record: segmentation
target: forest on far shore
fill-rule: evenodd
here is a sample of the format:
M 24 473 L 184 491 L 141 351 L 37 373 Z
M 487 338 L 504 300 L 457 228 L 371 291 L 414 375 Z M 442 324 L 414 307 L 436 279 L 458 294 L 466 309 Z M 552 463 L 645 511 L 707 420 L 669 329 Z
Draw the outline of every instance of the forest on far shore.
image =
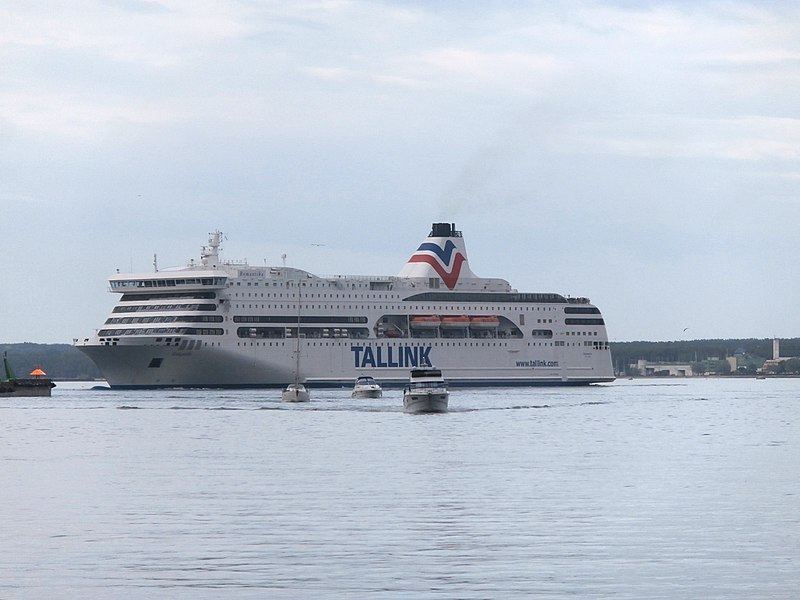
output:
M 46 372 L 48 377 L 57 380 L 88 380 L 101 379 L 102 375 L 93 362 L 79 350 L 70 344 L 52 344 L 18 343 L 16 344 L 0 344 L 0 350 L 6 353 L 8 362 L 17 377 L 25 377 L 35 368 L 39 367 Z M 0 377 L 4 377 L 4 373 L 0 372 Z
M 620 375 L 636 375 L 630 371 L 630 365 L 642 359 L 651 362 L 690 364 L 696 372 L 731 374 L 726 358 L 736 355 L 739 375 L 754 375 L 767 359 L 772 358 L 773 343 L 771 338 L 759 339 L 734 339 L 696 340 L 661 342 L 638 341 L 630 342 L 610 342 L 614 370 Z M 86 380 L 101 379 L 102 375 L 92 361 L 76 348 L 69 344 L 52 344 L 18 343 L 14 344 L 0 344 L 0 350 L 7 353 L 9 363 L 17 376 L 23 377 L 36 367 L 42 368 L 53 380 Z M 800 357 L 800 338 L 780 339 L 780 354 L 784 357 Z M 796 361 L 787 361 L 782 367 L 788 374 L 796 363 L 800 367 L 800 358 Z
M 762 367 L 765 360 L 773 358 L 773 338 L 751 339 L 713 339 L 659 342 L 640 341 L 630 342 L 611 342 L 611 346 L 614 369 L 619 375 L 638 375 L 629 367 L 642 359 L 652 363 L 666 363 L 691 365 L 695 373 L 710 373 L 722 375 L 755 375 Z M 780 357 L 800 357 L 800 338 L 780 339 Z M 780 365 L 774 373 L 795 373 L 800 371 L 800 358 L 795 358 Z M 730 366 L 726 359 L 733 356 L 737 358 L 737 373 L 731 372 Z

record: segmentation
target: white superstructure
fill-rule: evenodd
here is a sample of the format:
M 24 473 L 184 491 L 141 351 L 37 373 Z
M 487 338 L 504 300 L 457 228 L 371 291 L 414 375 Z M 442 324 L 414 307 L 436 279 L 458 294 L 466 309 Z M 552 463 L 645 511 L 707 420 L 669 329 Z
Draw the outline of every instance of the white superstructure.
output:
M 435 365 L 448 373 L 450 386 L 481 385 L 584 384 L 614 380 L 606 328 L 600 311 L 585 298 L 569 298 L 553 293 L 520 293 L 505 280 L 478 277 L 471 271 L 463 238 L 452 223 L 434 223 L 430 233 L 397 276 L 351 276 L 319 277 L 302 270 L 286 267 L 261 267 L 222 261 L 219 256 L 221 233 L 213 232 L 198 261 L 184 267 L 144 274 L 115 275 L 110 278 L 111 291 L 121 295 L 106 323 L 91 337 L 75 342 L 97 365 L 112 387 L 282 387 L 295 380 L 299 348 L 299 380 L 315 386 L 349 386 L 359 375 L 369 375 L 387 385 L 403 385 L 411 368 Z

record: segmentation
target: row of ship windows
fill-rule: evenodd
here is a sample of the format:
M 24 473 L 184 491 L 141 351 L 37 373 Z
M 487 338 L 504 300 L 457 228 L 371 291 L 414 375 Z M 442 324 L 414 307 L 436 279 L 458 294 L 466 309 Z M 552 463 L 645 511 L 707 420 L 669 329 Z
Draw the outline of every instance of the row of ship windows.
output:
M 428 345 L 435 347 L 507 347 L 509 343 L 503 342 L 433 342 Z M 270 342 L 246 341 L 244 342 L 237 342 L 237 346 L 252 347 L 285 347 L 287 342 Z M 551 342 L 528 342 L 527 347 L 562 347 L 566 346 L 571 347 L 577 347 L 582 345 L 578 343 Z M 317 347 L 346 347 L 351 345 L 351 342 L 309 342 L 306 346 Z M 584 342 L 583 346 L 590 347 L 599 350 L 609 350 L 610 347 L 608 342 Z M 398 344 L 385 344 L 380 347 L 395 346 Z
M 168 300 L 186 299 L 201 300 L 216 299 L 216 292 L 206 292 L 194 291 L 192 292 L 168 293 L 124 293 L 120 301 L 125 302 L 137 302 L 153 300 Z
M 173 328 L 163 327 L 158 328 L 124 329 L 103 329 L 98 331 L 98 337 L 111 337 L 133 335 L 155 335 L 159 334 L 174 335 L 223 335 L 225 331 L 221 328 L 204 328 L 182 327 Z
M 365 317 L 318 316 L 301 316 L 299 319 L 301 323 L 323 323 L 338 324 L 349 323 L 347 324 L 358 323 L 365 324 L 369 320 Z M 237 323 L 290 323 L 298 321 L 298 317 L 292 316 L 267 316 L 263 315 L 243 316 L 233 316 L 233 321 Z M 567 325 L 604 325 L 603 319 L 584 319 L 566 318 L 564 322 Z M 597 335 L 597 332 L 567 332 L 567 335 Z M 550 337 L 552 337 L 552 330 L 533 330 L 533 336 L 543 335 L 539 332 L 550 332 Z M 553 319 L 537 319 L 537 323 L 553 323 Z M 524 318 L 520 317 L 520 324 L 524 326 Z
M 173 328 L 161 327 L 159 328 L 122 329 L 103 329 L 98 331 L 98 337 L 110 337 L 135 335 L 222 335 L 226 332 L 221 328 L 203 328 L 183 327 Z M 239 338 L 258 337 L 265 337 L 290 338 L 297 335 L 296 328 L 260 328 L 257 333 L 250 328 L 238 328 L 237 333 Z M 368 330 L 358 328 L 349 330 L 343 329 L 341 334 L 334 337 L 368 338 Z M 547 339 L 553 338 L 553 332 L 549 330 L 533 330 L 532 336 Z M 578 335 L 597 335 L 597 332 L 573 332 Z M 570 345 L 572 344 L 562 341 L 555 341 L 556 346 Z M 590 345 L 597 342 L 586 341 L 583 345 Z M 465 344 L 473 345 L 478 343 L 466 342 Z M 301 332 L 301 337 L 306 337 L 307 334 Z M 579 345 L 578 341 L 571 345 Z M 480 344 L 485 345 L 486 342 Z
M 191 304 L 144 305 L 125 305 L 113 307 L 112 313 L 116 313 L 184 311 L 192 310 L 197 311 L 216 311 L 216 305 L 209 303 L 199 304 L 193 303 Z M 334 322 L 365 323 L 367 317 L 313 316 L 301 317 L 305 322 Z M 271 317 L 267 316 L 234 316 L 234 322 L 285 322 L 295 317 L 279 316 Z M 604 325 L 603 318 L 565 318 L 565 325 Z M 195 320 L 214 322 L 221 322 L 222 318 L 218 317 Z M 536 323 L 554 323 L 553 318 L 547 319 L 539 318 Z M 420 308 L 415 306 L 409 308 L 423 310 L 431 310 L 431 306 Z M 327 306 L 310 306 L 309 309 L 328 308 Z M 275 309 L 286 309 L 283 305 L 275 305 Z M 524 325 L 524 315 L 520 315 L 520 324 Z M 262 305 L 261 308 L 272 309 L 272 305 Z M 110 320 L 106 323 L 122 322 Z M 290 308 L 295 309 L 297 305 L 291 305 Z M 147 321 L 129 321 L 133 322 L 149 322 Z M 377 309 L 384 309 L 382 305 Z M 457 311 L 463 307 L 456 307 Z M 253 309 L 253 304 L 248 307 Z M 235 308 L 239 308 L 238 303 Z M 352 306 L 347 307 L 352 310 Z
M 216 315 L 188 315 L 168 316 L 136 317 L 112 317 L 106 320 L 105 324 L 170 323 L 175 322 L 223 322 L 223 317 Z M 345 324 L 366 323 L 367 319 L 363 317 L 343 317 L 337 318 L 308 316 L 299 318 L 301 323 L 310 324 L 334 323 Z M 263 317 L 233 316 L 233 322 L 240 323 L 280 323 L 287 324 L 296 323 L 297 317 Z M 550 329 L 534 329 L 531 335 L 535 337 L 552 337 L 554 332 Z M 598 331 L 567 331 L 564 335 L 583 336 L 598 335 Z
M 606 342 L 600 341 L 585 341 L 584 344 L 585 347 L 591 347 L 597 350 L 610 350 L 609 342 L 605 341 Z
M 187 303 L 183 304 L 167 304 L 145 305 L 127 305 L 115 306 L 112 313 L 124 313 L 154 311 L 175 311 L 179 310 L 190 311 L 216 311 L 216 305 L 212 303 Z
M 355 283 L 351 281 L 343 280 L 316 282 L 301 280 L 289 280 L 277 281 L 273 279 L 271 287 L 294 288 L 302 287 L 307 288 L 326 288 L 332 290 L 351 290 L 361 289 L 373 291 L 393 291 L 393 282 L 389 280 L 383 281 L 374 279 Z M 544 293 L 494 292 L 452 292 L 463 297 L 479 297 L 487 294 L 498 294 L 514 302 L 571 302 L 588 303 L 588 299 L 582 298 L 566 298 L 558 294 Z M 270 281 L 260 280 L 246 282 L 247 287 L 258 287 L 262 282 L 265 288 L 270 288 Z M 440 289 L 440 278 L 433 277 L 428 279 L 428 288 Z M 228 281 L 228 287 L 243 287 L 243 281 Z M 416 295 L 440 295 L 442 292 L 424 292 Z M 388 298 L 392 297 L 399 298 L 399 293 L 380 295 Z M 334 298 L 334 293 L 329 296 Z
M 537 337 L 552 338 L 554 334 L 552 330 L 546 329 L 538 329 L 536 330 L 532 330 L 532 336 Z M 569 336 L 597 336 L 599 332 L 595 331 L 568 331 L 563 334 Z
M 190 340 L 178 338 L 169 338 L 171 337 L 164 338 L 158 337 L 155 341 L 156 344 L 178 348 L 182 350 L 198 349 L 204 347 L 222 346 L 222 342 L 213 342 L 198 340 Z M 117 346 L 120 340 L 118 337 L 107 337 L 99 340 L 103 345 L 110 346 Z M 162 359 L 153 359 L 149 366 L 152 367 L 159 367 Z M 157 360 L 157 365 L 152 362 Z
M 302 287 L 325 287 L 337 289 L 341 289 L 341 284 L 330 284 L 310 283 L 302 282 Z M 278 286 L 290 288 L 298 287 L 293 280 L 281 283 L 274 281 L 272 283 L 272 287 L 278 287 Z M 348 286 L 352 289 L 376 289 L 365 283 L 353 283 Z M 261 281 L 247 282 L 248 287 L 252 286 L 257 287 L 263 282 L 264 287 L 270 287 L 270 282 L 262 280 Z M 379 287 L 385 287 L 390 282 L 374 282 Z M 242 281 L 237 281 L 235 285 L 238 286 L 242 286 Z M 232 281 L 227 285 L 230 287 L 234 285 Z
M 365 328 L 354 327 L 344 328 L 300 327 L 300 336 L 306 338 L 327 338 L 332 337 L 369 338 L 369 330 Z M 473 337 L 477 338 L 502 337 L 522 337 L 522 332 L 475 332 L 471 335 L 464 330 L 439 335 L 423 335 L 430 332 L 403 332 L 397 335 L 387 336 L 378 335 L 377 337 L 411 338 L 421 338 L 434 339 L 438 337 L 461 338 Z M 293 337 L 297 335 L 297 327 L 241 327 L 237 329 L 237 336 L 241 338 L 276 338 Z M 531 330 L 531 336 L 535 338 L 550 339 L 554 338 L 554 331 L 547 329 Z M 565 333 L 569 336 L 598 336 L 597 331 L 576 331 Z
M 367 294 L 363 293 L 357 294 L 323 294 L 301 293 L 302 299 L 311 298 L 318 298 L 341 299 L 364 298 L 386 300 L 401 300 L 401 295 L 375 294 Z M 232 296 L 237 297 L 261 298 L 266 297 L 284 298 L 284 293 L 277 293 L 250 292 L 244 293 L 234 292 Z M 297 297 L 297 293 L 291 293 L 287 292 L 285 295 L 286 298 L 293 298 Z
M 182 278 L 180 279 L 156 279 L 134 280 L 126 280 L 110 281 L 110 285 L 112 289 L 144 288 L 172 287 L 187 285 L 218 286 L 224 286 L 228 278 Z
M 451 301 L 457 297 L 457 301 L 484 302 L 502 302 L 525 303 L 535 302 L 546 303 L 573 303 L 588 304 L 588 299 L 582 298 L 569 299 L 557 294 L 545 293 L 489 292 L 421 292 L 406 299 Z M 366 285 L 359 284 L 343 285 L 339 283 L 333 284 L 325 284 L 301 282 L 288 281 L 283 283 L 273 282 L 272 286 L 289 288 L 306 287 L 319 287 L 342 290 L 349 289 L 367 288 Z M 386 294 L 362 294 L 356 294 L 356 297 L 366 297 L 376 299 L 401 300 L 402 296 L 398 293 Z M 369 291 L 388 291 L 392 289 L 391 282 L 373 282 L 369 283 Z M 305 292 L 304 296 L 308 297 L 329 298 L 351 298 L 354 294 L 314 294 Z M 438 278 L 429 278 L 429 287 L 438 290 L 440 281 Z M 259 292 L 249 292 L 247 297 L 259 297 Z M 235 285 L 241 287 L 242 283 L 237 281 Z M 265 281 L 265 287 L 269 287 L 269 283 Z M 264 293 L 260 293 L 260 297 L 264 297 Z M 234 285 L 231 281 L 229 287 Z M 259 286 L 257 281 L 254 286 Z M 235 292 L 235 297 L 240 293 Z M 272 294 L 267 293 L 267 298 Z M 246 296 L 243 291 L 242 297 Z
M 401 304 L 373 306 L 367 305 L 345 305 L 335 304 L 331 305 L 323 304 L 308 304 L 302 303 L 303 308 L 307 309 L 360 310 L 369 310 L 378 309 L 382 310 L 397 309 L 417 311 L 440 311 L 444 308 L 459 311 L 474 311 L 478 310 L 489 311 L 508 307 L 463 305 L 455 306 L 431 305 L 413 305 Z M 277 309 L 297 309 L 297 304 L 268 304 L 234 304 L 234 308 Z M 539 312 L 557 311 L 557 307 L 543 307 L 515 306 L 513 310 Z M 599 309 L 592 309 L 592 313 L 599 314 Z
M 567 299 L 557 294 L 519 293 L 448 293 L 430 292 L 408 297 L 404 301 L 438 301 L 440 307 L 445 302 L 469 302 L 472 309 L 479 303 L 487 303 L 493 305 L 544 303 L 570 303 L 563 309 L 566 314 L 599 314 L 599 309 L 591 306 L 576 306 L 575 303 L 588 305 L 588 299 Z M 123 291 L 127 288 L 137 288 L 136 292 L 127 292 L 122 295 L 121 301 L 143 301 L 147 300 L 189 298 L 196 299 L 216 299 L 216 293 L 212 291 L 191 290 L 172 292 L 161 292 L 139 291 L 143 288 L 159 288 L 180 285 L 219 285 L 225 280 L 220 278 L 212 279 L 200 279 L 110 281 L 112 289 Z M 402 301 L 399 294 L 306 294 L 304 298 L 337 299 L 367 298 L 371 300 L 385 300 Z M 558 309 L 552 306 L 539 307 L 521 306 L 520 309 L 527 311 L 552 311 Z M 266 294 L 249 292 L 247 298 L 264 298 Z M 284 293 L 267 293 L 265 297 L 284 298 Z M 286 298 L 296 298 L 299 294 L 286 292 Z M 374 282 L 369 285 L 372 291 L 379 289 Z M 353 285 L 352 289 L 367 286 Z M 288 289 L 296 285 L 285 284 Z M 239 298 L 239 292 L 235 292 L 234 297 Z M 246 298 L 243 291 L 241 297 Z
M 565 318 L 564 323 L 570 325 L 604 325 L 604 320 L 601 318 Z M 376 307 L 353 306 L 351 305 L 346 308 L 349 310 L 366 310 L 371 309 L 386 310 L 395 309 L 399 307 L 384 306 L 380 305 Z M 235 304 L 234 309 L 254 309 L 273 309 L 273 305 L 243 305 Z M 422 311 L 433 311 L 438 307 L 425 306 L 405 306 L 400 308 L 405 310 Z M 328 305 L 312 305 L 304 307 L 311 310 L 328 309 Z M 297 305 L 275 305 L 274 309 L 298 309 Z M 536 323 L 554 323 L 553 319 L 538 318 Z M 452 310 L 469 310 L 470 307 L 455 306 L 457 307 L 448 307 Z M 525 324 L 525 315 L 519 314 L 520 326 Z M 329 307 L 334 308 L 344 309 L 344 307 Z M 485 307 L 480 307 L 481 310 L 486 310 Z M 441 306 L 437 310 L 441 310 Z
M 217 305 L 212 303 L 179 303 L 173 304 L 125 305 L 115 306 L 112 312 L 117 313 L 122 313 L 146 311 L 161 311 L 184 310 L 213 311 L 217 310 Z M 565 307 L 565 311 L 571 314 L 575 312 L 600 314 L 596 308 L 576 307 Z M 413 305 L 415 306 L 403 306 L 405 310 L 424 311 L 439 310 L 443 307 Z M 567 319 L 568 324 L 571 320 L 573 324 L 602 324 L 602 319 Z M 383 310 L 398 307 L 383 306 L 371 307 L 348 305 L 347 310 L 364 310 L 369 308 Z M 313 305 L 307 305 L 307 309 L 315 310 L 326 309 L 335 309 L 344 310 L 343 306 Z M 452 310 L 492 310 L 484 306 L 478 307 L 457 306 L 448 308 Z M 288 309 L 297 310 L 297 304 L 285 305 L 279 305 L 275 304 L 274 309 Z M 235 304 L 234 309 L 254 308 L 254 304 L 244 305 Z M 256 304 L 255 309 L 273 309 L 272 304 L 264 305 Z M 554 319 L 538 318 L 537 323 L 552 323 Z M 536 310 L 555 311 L 555 307 L 535 307 Z M 532 312 L 534 307 L 519 307 Z M 524 325 L 524 320 L 521 314 L 521 321 Z
M 162 323 L 185 322 L 223 322 L 223 317 L 215 315 L 184 315 L 180 316 L 163 316 L 141 317 L 114 317 L 110 318 L 105 321 L 105 325 L 118 324 L 147 323 Z
M 238 323 L 295 323 L 299 320 L 302 323 L 328 323 L 349 324 L 353 323 L 360 324 L 366 324 L 368 321 L 367 317 L 353 316 L 296 316 L 252 315 L 238 316 L 233 316 L 233 322 Z
M 182 340 L 175 337 L 174 346 L 186 349 L 205 347 L 222 346 L 222 342 L 218 342 Z M 497 342 L 442 342 L 441 346 L 466 347 L 507 346 L 507 343 Z M 237 342 L 237 346 L 264 347 L 285 347 L 287 342 Z M 530 342 L 526 345 L 530 347 L 577 346 L 580 344 L 566 344 L 562 342 Z M 610 350 L 609 342 L 597 341 L 586 341 L 583 346 L 590 347 L 596 350 Z M 351 345 L 351 342 L 313 342 L 308 345 L 323 347 L 339 347 Z M 100 339 L 100 342 L 106 345 L 117 345 L 119 338 L 111 336 L 105 339 Z M 155 343 L 173 346 L 173 338 L 157 338 Z M 437 341 L 432 344 L 436 348 L 441 345 Z M 160 366 L 160 364 L 154 365 L 149 366 Z
M 212 303 L 180 303 L 174 304 L 126 305 L 115 306 L 112 312 L 118 313 L 123 312 L 156 311 L 186 310 L 211 311 L 217 310 L 217 305 Z M 306 310 L 327 310 L 331 309 L 338 310 L 368 310 L 372 309 L 387 310 L 391 308 L 418 311 L 434 311 L 441 310 L 442 306 L 423 306 L 417 305 L 409 306 L 403 305 L 402 307 L 396 306 L 381 305 L 377 306 L 349 305 L 345 307 L 340 305 L 313 305 L 303 305 Z M 237 304 L 232 307 L 238 309 L 254 309 L 297 310 L 297 304 Z M 456 306 L 447 308 L 458 311 L 492 310 L 492 307 L 482 306 L 478 307 Z M 555 307 L 524 307 L 524 311 L 555 311 Z M 538 319 L 537 322 L 552 322 L 552 319 Z
M 368 321 L 367 317 L 337 316 L 298 316 L 252 315 L 247 315 L 243 316 L 237 315 L 233 317 L 233 322 L 240 323 L 293 323 L 299 321 L 302 323 L 324 323 L 351 324 L 355 323 L 366 324 Z M 564 324 L 571 325 L 603 325 L 602 319 L 572 319 L 566 318 Z M 553 319 L 537 319 L 537 323 L 553 323 Z M 211 320 L 215 317 L 205 317 L 204 320 Z M 521 319 L 521 324 L 524 325 L 524 319 Z M 197 317 L 198 320 L 203 317 Z M 384 320 L 388 318 L 384 316 Z

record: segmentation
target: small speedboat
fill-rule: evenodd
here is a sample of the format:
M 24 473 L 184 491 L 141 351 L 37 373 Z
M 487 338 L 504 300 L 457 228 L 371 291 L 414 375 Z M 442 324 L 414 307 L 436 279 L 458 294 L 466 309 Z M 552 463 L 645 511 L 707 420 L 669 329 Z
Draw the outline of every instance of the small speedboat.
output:
M 310 394 L 306 387 L 301 383 L 291 383 L 282 391 L 282 400 L 285 402 L 306 402 L 310 401 Z
M 352 398 L 378 398 L 382 397 L 382 388 L 371 376 L 361 376 L 356 379 L 352 393 Z
M 448 410 L 449 393 L 446 382 L 443 377 L 441 370 L 434 367 L 424 367 L 411 370 L 409 383 L 404 390 L 403 402 L 405 413 L 442 413 Z

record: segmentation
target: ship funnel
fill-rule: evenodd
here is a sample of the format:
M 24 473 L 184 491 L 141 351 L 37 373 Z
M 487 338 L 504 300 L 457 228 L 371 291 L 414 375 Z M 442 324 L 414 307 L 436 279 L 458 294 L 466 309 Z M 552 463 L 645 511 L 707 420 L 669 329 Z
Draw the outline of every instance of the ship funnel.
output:
M 429 236 L 425 239 L 400 272 L 398 277 L 409 278 L 433 278 L 441 280 L 448 289 L 454 289 L 459 281 L 463 279 L 477 277 L 471 270 L 468 263 L 466 248 L 461 232 L 456 229 L 455 223 L 433 223 Z
M 445 223 L 433 223 L 431 233 L 428 235 L 431 237 L 452 237 L 454 232 L 456 231 L 455 224 Z M 460 237 L 460 231 L 459 234 Z

